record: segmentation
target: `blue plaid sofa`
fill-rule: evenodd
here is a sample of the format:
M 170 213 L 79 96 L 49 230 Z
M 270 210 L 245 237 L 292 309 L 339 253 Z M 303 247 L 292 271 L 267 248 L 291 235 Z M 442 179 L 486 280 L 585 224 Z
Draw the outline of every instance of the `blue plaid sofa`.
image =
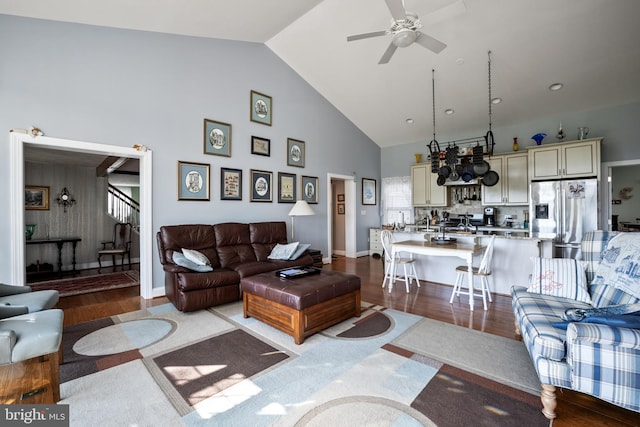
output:
M 593 231 L 585 234 L 581 246 L 582 260 L 586 262 L 586 278 L 592 305 L 572 299 L 526 292 L 526 287 L 514 286 L 511 290 L 512 301 L 517 331 L 522 337 L 537 372 L 542 386 L 541 397 L 544 415 L 550 419 L 555 418 L 556 396 L 556 386 L 588 394 L 630 410 L 640 412 L 640 329 L 616 327 L 593 323 L 570 323 L 560 327 L 565 310 L 572 308 L 589 308 L 626 304 L 636 304 L 640 300 L 612 286 L 604 284 L 591 284 L 607 242 L 618 232 Z M 632 233 L 637 235 L 640 241 L 640 233 Z

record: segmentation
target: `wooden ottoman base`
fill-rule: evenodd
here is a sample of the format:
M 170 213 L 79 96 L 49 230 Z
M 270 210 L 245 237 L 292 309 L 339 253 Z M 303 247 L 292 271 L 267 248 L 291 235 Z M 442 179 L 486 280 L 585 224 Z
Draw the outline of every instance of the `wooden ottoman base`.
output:
M 359 317 L 361 313 L 360 291 L 358 290 L 334 298 L 301 310 L 297 310 L 281 304 L 247 292 L 243 292 L 243 308 L 244 318 L 253 317 L 293 337 L 296 344 L 302 344 L 305 338 L 315 333 L 352 317 Z

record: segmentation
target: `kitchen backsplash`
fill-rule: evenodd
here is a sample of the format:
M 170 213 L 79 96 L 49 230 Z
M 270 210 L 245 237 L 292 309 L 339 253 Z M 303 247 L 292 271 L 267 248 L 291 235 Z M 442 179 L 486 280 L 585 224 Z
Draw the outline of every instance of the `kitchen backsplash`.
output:
M 468 201 L 465 203 L 455 203 L 447 207 L 433 208 L 426 207 L 414 208 L 414 217 L 417 224 L 423 219 L 430 218 L 431 212 L 437 210 L 439 216 L 442 218 L 442 212 L 448 212 L 451 218 L 455 218 L 460 215 L 469 214 L 476 214 L 483 215 L 485 206 L 483 206 L 481 201 Z M 499 226 L 505 223 L 505 216 L 509 215 L 512 217 L 515 227 L 519 227 L 523 222 L 525 217 L 524 212 L 529 210 L 527 205 L 522 206 L 496 206 L 497 212 L 497 222 Z

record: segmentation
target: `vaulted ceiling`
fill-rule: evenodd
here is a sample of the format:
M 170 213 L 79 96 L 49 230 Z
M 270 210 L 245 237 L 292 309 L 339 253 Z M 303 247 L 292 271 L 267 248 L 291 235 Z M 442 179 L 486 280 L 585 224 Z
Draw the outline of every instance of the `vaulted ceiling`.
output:
M 437 54 L 415 43 L 405 48 L 398 48 L 387 64 L 377 64 L 392 40 L 390 34 L 348 42 L 347 36 L 386 30 L 391 27 L 391 12 L 385 0 L 113 0 L 106 2 L 83 0 L 23 0 L 0 3 L 0 13 L 121 28 L 264 43 L 375 142 L 382 147 L 430 140 L 433 134 L 432 69 L 435 74 L 435 109 L 437 133 L 445 138 L 471 136 L 488 129 L 488 51 L 491 51 L 492 97 L 502 98 L 502 103 L 491 106 L 493 126 L 515 124 L 535 119 L 553 117 L 561 121 L 563 114 L 640 101 L 640 1 L 634 0 L 404 0 L 405 9 L 417 14 L 424 26 L 419 30 L 445 43 L 447 47 Z M 548 87 L 558 81 L 565 85 L 560 91 L 550 91 Z M 444 114 L 445 109 L 455 110 L 453 115 Z

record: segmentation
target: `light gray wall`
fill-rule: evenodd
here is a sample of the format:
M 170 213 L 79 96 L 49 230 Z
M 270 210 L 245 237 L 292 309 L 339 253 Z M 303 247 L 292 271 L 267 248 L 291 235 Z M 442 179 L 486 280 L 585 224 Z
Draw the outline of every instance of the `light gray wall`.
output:
M 514 137 L 518 137 L 520 150 L 525 150 L 527 146 L 536 145 L 531 136 L 542 131 L 548 135 L 541 144 L 559 141 L 555 138 L 560 121 L 566 134 L 565 141 L 577 139 L 577 126 L 588 126 L 590 130 L 589 137 L 604 137 L 601 152 L 601 161 L 605 162 L 635 159 L 640 159 L 640 144 L 637 144 L 637 139 L 640 134 L 640 103 L 631 104 L 572 113 L 558 117 L 543 119 L 512 125 L 500 125 L 500 116 L 499 109 L 503 105 L 493 108 L 493 130 L 496 142 L 495 153 L 511 152 Z M 416 143 L 382 149 L 382 167 L 381 172 L 383 177 L 409 175 L 411 164 L 415 162 L 414 153 L 423 153 L 423 161 L 426 161 L 425 155 L 429 154 L 427 143 L 432 139 L 432 135 L 425 135 L 425 141 Z M 462 135 L 435 135 L 443 148 L 443 142 L 486 135 L 488 127 L 484 129 L 478 129 L 477 133 Z
M 273 171 L 275 183 L 279 172 L 296 173 L 299 187 L 300 175 L 319 176 L 319 204 L 314 206 L 317 215 L 305 220 L 305 229 L 298 237 L 323 251 L 327 246 L 327 173 L 364 176 L 380 180 L 380 148 L 367 137 L 265 46 L 260 44 L 179 36 L 61 23 L 0 15 L 0 131 L 7 145 L 9 129 L 36 126 L 52 137 L 122 146 L 144 144 L 153 150 L 153 230 L 166 224 L 277 220 L 289 221 L 287 214 L 292 205 L 277 203 L 276 192 L 273 203 L 249 203 L 249 169 Z M 177 160 L 211 164 L 211 202 L 177 201 Z M 203 154 L 203 121 L 204 117 L 232 124 L 232 158 Z M 249 90 L 254 90 L 273 96 L 273 127 L 249 121 Z M 220 201 L 220 167 L 243 169 L 243 201 Z M 357 251 L 367 251 L 368 227 L 379 225 L 378 206 L 362 206 L 358 200 L 357 233 Z M 9 280 L 9 216 L 0 218 L 0 281 Z M 286 165 L 286 141 L 288 137 L 306 141 L 306 167 L 302 169 Z M 271 139 L 271 157 L 250 155 L 250 141 L 252 134 Z M 0 198 L 9 200 L 8 155 L 0 158 Z M 153 286 L 163 286 L 163 273 L 154 253 Z

